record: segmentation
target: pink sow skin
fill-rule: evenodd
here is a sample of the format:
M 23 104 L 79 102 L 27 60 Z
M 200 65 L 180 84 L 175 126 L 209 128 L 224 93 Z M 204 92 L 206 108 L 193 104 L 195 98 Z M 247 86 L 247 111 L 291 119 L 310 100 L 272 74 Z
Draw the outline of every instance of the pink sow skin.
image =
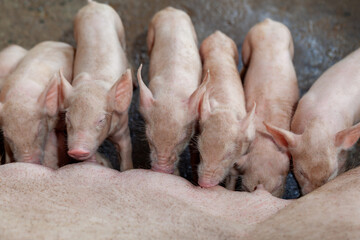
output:
M 90 163 L 75 164 L 66 166 L 56 171 L 32 164 L 14 163 L 0 167 L 0 239 L 7 239 L 145 239 L 227 239 L 242 236 L 254 229 L 256 225 L 290 203 L 273 197 L 265 191 L 261 190 L 251 193 L 232 192 L 218 186 L 208 190 L 196 187 L 182 178 L 172 175 L 146 170 L 130 170 L 122 173 Z
M 284 200 L 274 197 L 266 191 L 258 189 L 252 193 L 229 191 L 219 186 L 207 189 L 194 186 L 182 178 L 173 175 L 158 173 L 147 170 L 131 170 L 122 173 L 89 162 L 70 165 L 55 171 L 38 165 L 22 163 L 12 163 L 0 167 L 0 238 L 5 240 L 28 239 L 255 239 L 358 239 L 360 235 L 360 168 L 353 169 L 299 200 Z
M 62 68 L 66 77 L 72 79 L 72 71 L 74 50 L 70 45 L 58 42 L 42 42 L 30 50 L 20 62 L 17 67 L 5 80 L 0 96 L 0 110 L 1 126 L 4 134 L 5 140 L 6 157 L 7 161 L 16 161 L 43 164 L 53 168 L 57 167 L 58 156 L 55 154 L 46 155 L 46 149 L 50 149 L 57 148 L 56 136 L 54 130 L 58 120 L 58 110 L 59 80 L 58 71 Z
M 290 160 L 287 151 L 279 148 L 267 132 L 263 123 L 264 121 L 275 126 L 288 130 L 290 129 L 290 124 L 294 109 L 299 97 L 299 92 L 295 70 L 292 61 L 294 52 L 292 36 L 290 32 L 286 26 L 269 18 L 253 26 L 245 38 L 242 49 L 242 55 L 244 67 L 244 85 L 247 110 L 251 109 L 253 102 L 257 104 L 255 125 L 256 127 L 256 135 L 248 150 L 248 153 L 238 159 L 236 166 L 238 172 L 242 177 L 242 189 L 253 192 L 257 185 L 262 184 L 266 190 L 275 196 L 282 197 L 285 186 L 286 178 L 288 173 Z
M 294 171 L 295 176 L 299 183 L 303 194 L 307 194 L 320 186 L 333 179 L 340 173 L 344 171 L 344 164 L 346 160 L 346 150 L 350 149 L 357 141 L 360 136 L 360 124 L 352 125 L 360 121 L 360 50 L 358 49 L 336 64 L 329 69 L 317 80 L 306 94 L 300 100 L 291 124 L 291 132 L 282 128 L 267 124 L 267 129 L 272 135 L 277 144 L 291 153 L 293 159 Z
M 201 79 L 201 62 L 197 45 L 197 39 L 195 31 L 189 16 L 183 11 L 168 7 L 158 12 L 150 22 L 147 39 L 147 43 L 150 56 L 149 88 L 146 86 L 141 77 L 141 66 L 138 72 L 138 78 L 140 89 L 140 104 L 139 108 L 141 113 L 144 118 L 146 126 L 146 134 L 151 151 L 150 156 L 152 169 L 159 172 L 170 173 L 174 172 L 178 162 L 179 156 L 187 146 L 193 134 L 195 123 L 198 117 L 197 111 L 201 98 L 204 93 L 206 88 L 206 83 L 199 86 Z
M 228 37 L 218 30 L 203 41 L 200 48 L 200 52 L 203 63 L 203 73 L 208 77 L 207 89 L 199 109 L 200 121 L 200 135 L 198 141 L 198 146 L 201 157 L 200 164 L 198 168 L 199 185 L 203 187 L 210 187 L 218 185 L 228 174 L 230 170 L 241 155 L 245 153 L 255 134 L 254 124 L 255 112 L 255 104 L 247 113 L 245 107 L 245 101 L 243 88 L 237 68 L 238 60 L 238 52 L 235 43 Z
M 77 45 L 74 67 L 74 79 L 71 87 L 62 75 L 60 102 L 62 109 L 66 111 L 66 121 L 68 136 L 69 155 L 78 160 L 95 161 L 95 153 L 102 142 L 108 137 L 118 149 L 120 161 L 120 170 L 125 170 L 133 168 L 131 153 L 132 149 L 128 121 L 128 110 L 132 97 L 132 78 L 130 70 L 126 70 L 128 66 L 125 50 L 125 34 L 123 25 L 117 13 L 108 5 L 89 1 L 89 3 L 78 12 L 75 19 L 74 32 Z

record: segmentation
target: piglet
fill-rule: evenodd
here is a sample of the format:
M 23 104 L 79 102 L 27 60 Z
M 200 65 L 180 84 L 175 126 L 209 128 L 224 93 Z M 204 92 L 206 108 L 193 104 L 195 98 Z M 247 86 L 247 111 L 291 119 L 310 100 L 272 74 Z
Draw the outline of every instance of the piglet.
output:
M 14 71 L 17 66 L 27 52 L 27 50 L 17 45 L 11 45 L 1 50 L 0 55 L 0 91 L 4 83 L 4 81 L 9 74 Z M 0 156 L 2 164 L 6 162 L 6 158 L 2 156 Z M 3 137 L 1 134 L 1 139 L 0 141 L 4 141 Z
M 279 146 L 288 150 L 291 154 L 293 159 L 294 171 L 295 176 L 301 188 L 303 194 L 307 194 L 335 177 L 344 170 L 344 164 L 346 160 L 346 150 L 350 149 L 357 141 L 360 136 L 360 123 L 353 126 L 352 125 L 360 121 L 360 48 L 326 71 L 313 85 L 307 93 L 300 100 L 293 119 L 291 123 L 291 132 L 283 128 L 274 126 L 270 123 L 266 124 L 267 129 Z
M 254 191 L 258 184 L 262 184 L 264 188 L 275 196 L 281 197 L 283 193 L 287 176 L 289 169 L 289 158 L 288 153 L 278 148 L 271 136 L 266 131 L 263 121 L 265 121 L 283 129 L 289 130 L 294 107 L 298 100 L 299 94 L 296 75 L 292 60 L 294 52 L 292 36 L 290 32 L 286 26 L 269 18 L 253 26 L 245 38 L 242 50 L 242 57 L 245 70 L 246 68 L 244 82 L 245 96 L 247 104 L 247 109 L 250 110 L 253 102 L 257 103 L 256 119 L 255 123 L 256 129 L 256 135 L 254 140 L 250 145 L 248 153 L 240 158 L 237 162 L 237 168 L 242 176 L 242 189 L 249 191 Z
M 255 110 L 255 104 L 247 115 L 245 107 L 245 101 L 243 88 L 237 67 L 238 63 L 238 51 L 235 43 L 227 36 L 219 31 L 217 31 L 203 41 L 200 48 L 200 52 L 203 63 L 203 75 L 211 74 L 211 79 L 207 85 L 207 89 L 199 109 L 200 121 L 200 136 L 198 140 L 198 146 L 200 154 L 200 164 L 198 168 L 199 185 L 203 187 L 211 187 L 219 184 L 227 175 L 234 164 L 246 151 L 255 134 L 254 124 Z
M 59 78 L 57 74 L 60 68 L 62 68 L 66 77 L 71 79 L 72 75 L 72 70 L 74 50 L 70 45 L 58 42 L 42 42 L 30 50 L 19 64 L 13 73 L 6 78 L 0 94 L 0 113 L 1 125 L 5 139 L 5 146 L 7 157 L 13 161 L 36 163 L 41 164 L 43 160 L 45 146 L 49 135 L 52 135 L 58 119 L 58 98 Z
M 61 108 L 66 111 L 66 120 L 68 137 L 69 155 L 78 160 L 95 160 L 95 154 L 100 144 L 108 137 L 115 144 L 120 154 L 120 170 L 127 170 L 133 167 L 131 155 L 132 149 L 128 121 L 128 110 L 132 97 L 132 78 L 130 70 L 126 70 L 128 63 L 125 52 L 125 34 L 123 25 L 117 13 L 108 5 L 91 1 L 78 12 L 75 19 L 74 33 L 77 45 L 74 67 L 74 79 L 71 87 L 62 74 L 60 102 Z
M 11 45 L 1 50 L 0 55 L 0 89 L 2 88 L 3 82 L 8 75 L 15 70 L 15 69 L 19 63 L 27 53 L 27 50 L 17 45 Z
M 147 137 L 151 151 L 150 155 L 152 170 L 167 173 L 173 173 L 178 162 L 179 156 L 187 146 L 194 132 L 194 128 L 198 113 L 197 112 L 200 100 L 205 91 L 206 87 L 205 83 L 199 86 L 201 79 L 201 62 L 198 50 L 196 34 L 190 18 L 185 12 L 175 9 L 171 7 L 167 7 L 156 14 L 150 22 L 147 38 L 147 44 L 150 56 L 149 88 L 146 87 L 141 77 L 141 66 L 138 71 L 138 78 L 140 89 L 140 111 L 145 120 Z

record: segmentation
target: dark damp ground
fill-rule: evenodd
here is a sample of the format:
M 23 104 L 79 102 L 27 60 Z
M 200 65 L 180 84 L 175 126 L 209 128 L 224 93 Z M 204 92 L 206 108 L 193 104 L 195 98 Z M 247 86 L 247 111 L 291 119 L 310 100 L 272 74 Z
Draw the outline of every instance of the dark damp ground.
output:
M 240 50 L 247 31 L 256 23 L 268 17 L 281 22 L 288 26 L 293 36 L 295 47 L 295 53 L 294 62 L 302 96 L 308 90 L 313 82 L 329 67 L 360 46 L 360 0 L 320 0 L 316 1 L 308 0 L 295 0 L 291 1 L 275 0 L 184 0 L 180 1 L 168 0 L 135 1 L 131 0 L 112 0 L 107 2 L 120 14 L 126 30 L 127 38 L 127 49 L 128 57 L 134 69 L 138 67 L 140 63 L 144 63 L 143 74 L 146 82 L 149 63 L 145 42 L 148 24 L 151 18 L 156 12 L 169 5 L 186 11 L 192 19 L 200 42 L 215 30 L 221 30 L 232 38 Z M 75 46 L 72 30 L 72 21 L 75 14 L 86 2 L 85 0 L 34 0 L 30 1 L 14 0 L 0 0 L 0 49 L 14 43 L 30 48 L 40 41 L 49 40 L 65 41 Z M 144 124 L 137 109 L 139 91 L 135 90 L 132 104 L 130 110 L 130 126 L 132 139 L 134 164 L 136 168 L 149 168 L 148 148 L 144 133 Z M 299 190 L 291 173 L 288 177 L 287 186 L 284 198 L 299 198 Z M 191 179 L 191 169 L 189 165 L 189 150 L 182 155 L 182 160 L 180 165 L 182 176 Z M 110 158 L 115 167 L 119 168 L 114 147 L 106 141 L 100 150 Z M 359 143 L 349 154 L 349 166 L 354 167 L 358 161 L 360 152 L 360 147 Z

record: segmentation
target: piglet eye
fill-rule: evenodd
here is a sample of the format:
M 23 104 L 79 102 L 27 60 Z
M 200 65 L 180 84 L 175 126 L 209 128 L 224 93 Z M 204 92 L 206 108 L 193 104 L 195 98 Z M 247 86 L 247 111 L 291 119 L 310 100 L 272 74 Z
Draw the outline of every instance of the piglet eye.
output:
M 100 117 L 102 118 L 98 120 L 96 128 L 97 127 L 99 129 L 103 128 L 105 126 L 106 120 L 106 116 L 102 116 L 104 117 Z
M 105 123 L 106 119 L 104 118 L 103 118 L 98 121 L 98 125 L 103 125 Z
M 300 170 L 298 171 L 301 176 L 305 178 L 306 178 L 305 174 L 303 170 Z

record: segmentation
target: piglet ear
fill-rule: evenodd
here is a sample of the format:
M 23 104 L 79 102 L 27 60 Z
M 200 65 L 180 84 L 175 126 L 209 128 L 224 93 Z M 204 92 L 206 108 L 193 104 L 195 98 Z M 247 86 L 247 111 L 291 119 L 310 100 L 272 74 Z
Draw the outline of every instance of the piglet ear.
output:
M 150 109 L 153 105 L 155 100 L 154 99 L 153 95 L 150 90 L 145 84 L 143 81 L 141 76 L 142 64 L 141 64 L 138 70 L 137 74 L 138 82 L 140 89 L 140 108 L 144 109 L 146 111 Z
M 41 94 L 38 99 L 38 104 L 43 108 L 45 108 L 46 113 L 51 117 L 53 117 L 57 115 L 58 111 L 58 78 L 55 74 L 50 81 L 48 85 Z
M 252 141 L 255 137 L 255 118 L 256 112 L 255 114 L 256 108 L 256 103 L 254 102 L 253 106 L 250 112 L 248 112 L 244 119 L 243 118 L 240 122 L 240 131 L 244 133 L 247 141 Z
M 286 130 L 276 127 L 266 123 L 267 122 L 263 122 L 267 130 L 270 134 L 278 146 L 286 150 L 289 148 L 294 148 L 298 146 L 300 139 L 301 135 L 298 135 Z
M 204 94 L 203 98 L 201 102 L 201 104 L 199 116 L 200 121 L 203 122 L 207 120 L 211 114 L 211 110 L 210 99 L 210 90 L 212 89 L 207 89 Z
M 195 119 L 197 119 L 199 116 L 199 112 L 200 104 L 203 98 L 206 91 L 206 87 L 208 83 L 210 80 L 210 72 L 211 71 L 207 70 L 206 74 L 200 86 L 193 92 L 188 101 L 188 105 L 190 118 Z
M 120 78 L 112 87 L 109 91 L 108 98 L 108 103 L 110 107 L 111 111 L 115 111 L 118 113 L 122 113 L 126 111 L 130 105 L 132 98 L 133 90 L 132 85 L 132 77 L 130 69 L 127 69 L 126 71 Z
M 73 88 L 69 82 L 64 76 L 62 70 L 60 69 L 59 73 L 60 77 L 59 92 L 59 107 L 61 111 L 64 111 L 67 107 L 68 109 L 68 100 L 72 93 L 73 89 Z
M 341 148 L 345 150 L 347 150 L 353 146 L 356 143 L 360 136 L 360 123 L 359 123 L 355 125 L 339 132 L 336 134 L 335 139 L 335 146 Z

